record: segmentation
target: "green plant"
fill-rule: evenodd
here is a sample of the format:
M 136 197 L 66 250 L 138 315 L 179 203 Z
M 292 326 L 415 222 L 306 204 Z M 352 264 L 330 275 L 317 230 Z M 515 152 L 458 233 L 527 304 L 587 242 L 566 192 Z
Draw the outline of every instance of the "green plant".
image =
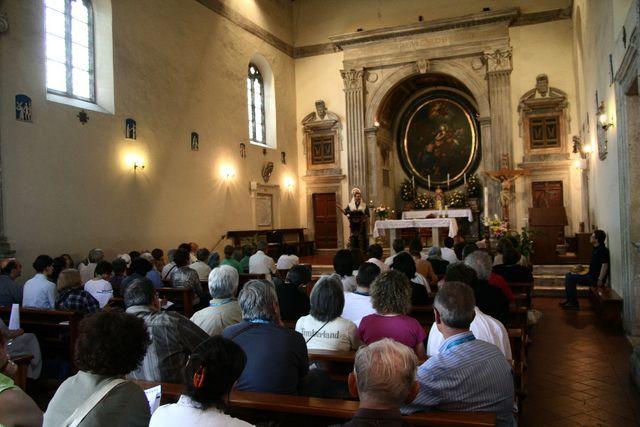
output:
M 446 202 L 450 207 L 459 208 L 464 207 L 466 204 L 466 198 L 464 194 L 460 191 L 455 191 L 446 196 Z
M 418 194 L 414 200 L 414 207 L 417 209 L 428 209 L 433 207 L 434 202 L 430 195 L 429 195 L 425 193 L 421 193 L 423 194 Z

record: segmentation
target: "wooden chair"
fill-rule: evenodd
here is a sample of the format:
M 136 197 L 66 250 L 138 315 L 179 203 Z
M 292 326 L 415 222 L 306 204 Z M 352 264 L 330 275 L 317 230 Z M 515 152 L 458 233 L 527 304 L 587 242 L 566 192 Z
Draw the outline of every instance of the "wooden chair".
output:
M 191 317 L 194 313 L 193 302 L 193 289 L 189 288 L 181 288 L 164 287 L 156 289 L 156 290 L 160 298 L 173 302 L 177 306 L 176 309 L 187 317 Z
M 357 410 L 359 405 L 358 401 L 315 398 L 301 396 L 283 395 L 268 393 L 244 392 L 233 390 L 229 395 L 228 408 L 231 415 L 242 418 L 254 423 L 261 420 L 277 420 L 286 425 L 322 426 L 351 419 Z M 421 426 L 467 426 L 472 427 L 495 426 L 496 420 L 496 413 L 482 413 L 446 412 L 432 411 L 409 415 L 404 418 L 410 425 Z M 185 386 L 181 384 L 162 383 L 148 381 L 134 380 L 134 382 L 144 390 L 158 385 L 162 385 L 162 403 L 175 402 L 184 391 Z

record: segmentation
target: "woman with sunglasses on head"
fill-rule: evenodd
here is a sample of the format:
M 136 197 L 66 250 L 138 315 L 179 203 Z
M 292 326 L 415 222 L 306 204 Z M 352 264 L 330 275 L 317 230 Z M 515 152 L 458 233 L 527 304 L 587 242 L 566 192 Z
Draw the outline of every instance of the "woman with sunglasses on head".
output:
M 246 364 L 246 355 L 240 346 L 229 340 L 220 336 L 213 336 L 200 344 L 189 358 L 185 371 L 185 380 L 186 390 L 180 397 L 177 403 L 162 406 L 155 411 L 150 422 L 150 427 L 158 427 L 182 425 L 195 427 L 202 426 L 214 426 L 247 427 L 252 425 L 243 421 L 224 414 L 225 399 L 240 376 Z

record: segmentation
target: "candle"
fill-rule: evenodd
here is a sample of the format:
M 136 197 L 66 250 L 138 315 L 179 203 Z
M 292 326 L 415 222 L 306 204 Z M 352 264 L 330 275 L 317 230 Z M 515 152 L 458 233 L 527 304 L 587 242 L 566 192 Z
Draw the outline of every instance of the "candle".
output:
M 489 209 L 488 202 L 489 204 L 488 197 L 488 188 L 486 185 L 484 188 L 484 217 L 488 219 L 489 217 Z
M 428 188 L 429 186 L 428 190 L 430 190 L 431 187 L 430 174 L 428 176 Z
M 447 188 L 449 191 L 450 187 L 450 175 L 448 172 L 447 177 Z
M 466 180 L 467 175 L 465 172 L 464 177 L 464 184 L 466 187 L 467 183 L 467 178 Z

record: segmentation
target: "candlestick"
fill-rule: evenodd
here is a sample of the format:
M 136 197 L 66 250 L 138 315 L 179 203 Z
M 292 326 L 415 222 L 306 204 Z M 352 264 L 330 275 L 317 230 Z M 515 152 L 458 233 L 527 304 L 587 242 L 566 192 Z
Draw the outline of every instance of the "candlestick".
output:
M 466 180 L 467 176 L 467 175 L 465 172 L 464 177 L 464 184 L 466 187 L 467 183 L 467 178 Z
M 488 195 L 488 187 L 484 186 L 484 217 L 488 219 L 489 217 Z
M 428 187 L 430 188 L 428 188 L 430 191 L 431 184 L 430 177 L 430 173 L 428 176 Z
M 447 177 L 447 190 L 450 190 L 450 175 L 448 172 Z

